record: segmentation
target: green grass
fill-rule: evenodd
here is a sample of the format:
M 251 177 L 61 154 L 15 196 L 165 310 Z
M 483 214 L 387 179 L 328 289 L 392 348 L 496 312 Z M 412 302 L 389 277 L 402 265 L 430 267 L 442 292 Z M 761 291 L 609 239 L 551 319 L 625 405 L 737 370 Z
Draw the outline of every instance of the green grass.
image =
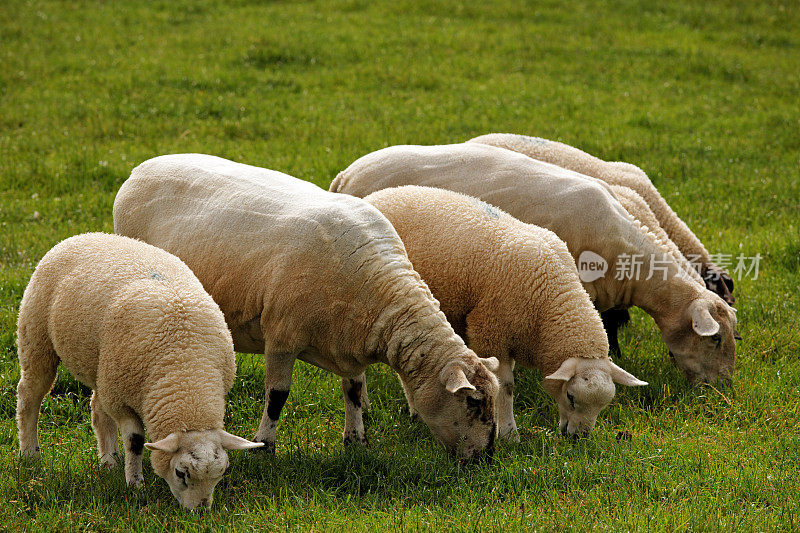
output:
M 587 530 L 797 530 L 800 526 L 800 360 L 800 244 L 800 76 L 800 8 L 796 2 L 675 1 L 535 2 L 259 2 L 235 1 L 79 2 L 8 0 L 0 8 L 0 529 L 93 530 L 236 529 Z M 652 385 L 620 391 L 589 438 L 574 442 L 553 434 L 557 413 L 533 372 L 518 371 L 517 419 L 523 442 L 500 445 L 495 463 L 467 468 L 445 455 L 424 426 L 408 419 L 398 381 L 385 366 L 368 371 L 374 408 L 368 425 L 369 450 L 342 450 L 343 407 L 336 377 L 301 363 L 279 429 L 277 456 L 235 452 L 211 512 L 186 514 L 178 508 L 165 483 L 146 468 L 146 490 L 126 489 L 122 470 L 104 471 L 95 460 L 86 389 L 63 371 L 45 402 L 40 427 L 44 455 L 40 465 L 21 465 L 16 458 L 15 386 L 19 376 L 14 325 L 21 294 L 38 259 L 59 240 L 87 230 L 112 231 L 111 205 L 116 191 L 136 164 L 158 154 L 197 151 L 283 171 L 324 186 L 356 157 L 390 144 L 447 144 L 496 130 L 560 139 L 606 159 L 631 161 L 646 170 L 669 202 L 713 252 L 763 256 L 759 278 L 736 283 L 741 340 L 734 383 L 731 387 L 690 389 L 670 363 L 653 320 L 639 312 L 623 336 L 623 366 Z M 257 356 L 241 355 L 238 381 L 230 395 L 227 429 L 247 436 L 254 434 L 263 404 L 263 366 Z

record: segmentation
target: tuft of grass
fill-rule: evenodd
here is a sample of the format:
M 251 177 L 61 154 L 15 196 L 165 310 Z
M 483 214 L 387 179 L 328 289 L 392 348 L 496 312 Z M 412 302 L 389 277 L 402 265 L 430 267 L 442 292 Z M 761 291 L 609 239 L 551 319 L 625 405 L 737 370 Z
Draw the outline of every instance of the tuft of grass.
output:
M 796 3 L 721 1 L 700 4 L 631 0 L 464 3 L 455 1 L 221 2 L 214 0 L 104 3 L 12 0 L 0 4 L 0 309 L 0 529 L 161 531 L 165 529 L 446 530 L 797 530 L 800 526 L 798 474 L 800 409 L 800 300 L 800 203 L 797 51 L 800 47 L 800 9 Z M 731 386 L 690 388 L 670 362 L 653 320 L 638 311 L 622 335 L 623 367 L 650 383 L 649 388 L 621 389 L 589 438 L 574 442 L 554 434 L 557 412 L 534 371 L 517 370 L 516 412 L 522 443 L 500 443 L 493 463 L 467 467 L 445 455 L 424 425 L 409 418 L 398 381 L 388 368 L 372 367 L 367 374 L 373 409 L 368 418 L 369 449 L 344 449 L 341 444 L 343 409 L 337 377 L 299 362 L 280 424 L 277 455 L 234 452 L 210 513 L 184 513 L 148 466 L 143 491 L 126 488 L 122 469 L 103 470 L 95 457 L 86 389 L 62 369 L 40 419 L 41 462 L 20 463 L 14 418 L 18 372 L 15 329 L 19 301 L 37 261 L 57 242 L 76 233 L 113 230 L 111 208 L 116 190 L 140 161 L 165 153 L 203 152 L 282 171 L 326 187 L 337 173 L 361 155 L 391 144 L 445 144 L 492 131 L 525 133 L 566 142 L 609 160 L 638 164 L 713 253 L 762 257 L 757 280 L 747 275 L 736 284 L 740 333 L 735 379 Z M 255 432 L 263 406 L 263 363 L 257 355 L 238 355 L 238 377 L 229 397 L 226 428 L 247 437 Z

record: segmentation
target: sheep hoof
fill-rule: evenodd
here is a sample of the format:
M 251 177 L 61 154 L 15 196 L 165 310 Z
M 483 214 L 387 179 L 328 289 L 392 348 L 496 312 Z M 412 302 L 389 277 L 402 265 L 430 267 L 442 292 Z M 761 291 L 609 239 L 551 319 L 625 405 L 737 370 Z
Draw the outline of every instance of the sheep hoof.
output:
M 23 461 L 35 461 L 39 459 L 41 454 L 40 447 L 36 446 L 37 447 L 24 449 L 20 450 L 20 459 Z
M 120 464 L 121 458 L 118 452 L 114 452 L 110 454 L 105 454 L 100 457 L 100 462 L 101 466 L 108 468 L 114 468 Z
M 359 436 L 355 434 L 351 434 L 349 435 L 345 435 L 343 439 L 343 444 L 345 448 L 356 445 L 360 445 L 364 447 L 368 447 L 368 442 L 365 435 Z
M 499 437 L 506 440 L 510 442 L 517 443 L 521 442 L 519 431 L 515 427 L 514 429 L 509 430 L 504 433 L 499 435 Z
M 144 479 L 142 474 L 138 474 L 131 477 L 128 481 L 128 485 L 136 489 L 141 489 L 144 485 Z
M 276 446 L 275 442 L 265 441 L 267 440 L 261 440 L 255 439 L 254 442 L 262 442 L 264 445 L 261 447 L 251 449 L 258 453 L 275 454 Z

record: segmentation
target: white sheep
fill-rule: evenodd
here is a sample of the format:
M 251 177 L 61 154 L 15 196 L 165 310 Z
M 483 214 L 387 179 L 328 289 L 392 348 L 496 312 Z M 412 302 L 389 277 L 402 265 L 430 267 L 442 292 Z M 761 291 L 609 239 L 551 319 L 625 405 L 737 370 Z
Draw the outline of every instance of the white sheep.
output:
M 366 202 L 346 195 L 334 195 L 312 184 L 281 173 L 198 153 L 156 157 L 137 166 L 119 191 L 114 204 L 115 232 L 139 238 L 174 253 L 188 264 L 223 310 L 237 351 L 266 354 L 266 404 L 256 438 L 274 452 L 277 419 L 289 393 L 293 364 L 297 358 L 342 376 L 345 413 L 344 443 L 365 442 L 361 405 L 362 374 L 368 365 L 380 362 L 390 365 L 413 396 L 422 418 L 450 452 L 472 459 L 492 450 L 496 431 L 494 402 L 497 394 L 496 359 L 479 359 L 454 332 L 430 292 L 408 261 L 402 242 L 386 218 Z
M 554 164 L 604 181 L 609 184 L 627 187 L 635 191 L 645 200 L 661 227 L 680 250 L 682 254 L 698 267 L 707 287 L 732 305 L 735 301 L 733 294 L 733 281 L 729 274 L 712 262 L 710 254 L 702 243 L 672 209 L 660 194 L 645 172 L 636 166 L 625 162 L 607 162 L 574 147 L 558 142 L 540 138 L 514 134 L 505 134 L 495 133 L 480 136 L 467 141 L 501 147 L 519 152 L 535 159 Z
M 402 239 L 411 262 L 430 288 L 451 324 L 473 350 L 482 356 L 494 356 L 499 360 L 498 435 L 518 440 L 518 433 L 513 413 L 514 363 L 540 370 L 545 377 L 544 386 L 558 403 L 561 431 L 570 434 L 587 434 L 594 427 L 598 414 L 614 398 L 614 382 L 630 386 L 646 384 L 613 363 L 608 356 L 608 342 L 599 316 L 579 279 L 575 264 L 564 242 L 549 230 L 521 222 L 501 210 L 474 198 L 442 189 L 413 186 L 404 186 L 377 191 L 363 198 L 388 218 Z
M 476 197 L 501 208 L 521 221 L 550 229 L 565 241 L 577 265 L 585 286 L 598 311 L 639 306 L 654 318 L 677 363 L 691 382 L 725 380 L 732 375 L 735 356 L 735 313 L 722 299 L 682 274 L 680 266 L 664 249 L 657 239 L 627 212 L 604 183 L 563 168 L 533 159 L 517 152 L 477 143 L 438 146 L 393 146 L 363 156 L 335 177 L 330 190 L 362 197 L 385 188 L 411 184 L 444 188 Z
M 91 416 L 101 462 L 112 467 L 118 463 L 117 428 L 121 431 L 125 450 L 125 473 L 128 484 L 139 487 L 143 484 L 142 463 L 143 446 L 152 450 L 151 461 L 154 471 L 167 481 L 173 494 L 184 507 L 211 506 L 214 488 L 229 464 L 226 451 L 262 446 L 223 431 L 225 395 L 232 385 L 235 373 L 234 346 L 220 310 L 190 270 L 177 257 L 147 244 L 121 236 L 91 232 L 64 240 L 48 252 L 38 264 L 21 302 L 18 321 L 18 341 L 21 376 L 18 386 L 17 417 L 21 457 L 37 458 L 40 453 L 37 429 L 40 405 L 54 382 L 59 361 L 81 382 L 92 389 Z M 154 443 L 144 443 L 145 429 Z

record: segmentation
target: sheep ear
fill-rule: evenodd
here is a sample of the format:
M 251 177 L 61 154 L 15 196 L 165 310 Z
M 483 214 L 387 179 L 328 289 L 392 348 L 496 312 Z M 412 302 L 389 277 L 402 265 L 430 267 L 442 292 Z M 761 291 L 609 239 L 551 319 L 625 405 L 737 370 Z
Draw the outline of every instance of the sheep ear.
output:
M 179 448 L 179 433 L 171 433 L 170 435 L 154 443 L 145 443 L 144 445 L 148 450 L 155 451 L 160 451 L 168 453 L 175 453 Z
M 451 393 L 455 393 L 460 390 L 464 389 L 471 390 L 475 390 L 475 388 L 468 380 L 462 366 L 456 362 L 452 362 L 445 366 L 440 375 L 440 380 L 445 386 L 446 390 Z
M 488 370 L 493 373 L 498 373 L 500 366 L 499 360 L 495 357 L 490 357 L 488 358 L 481 358 L 480 360 L 487 369 Z
M 223 430 L 220 430 L 220 443 L 223 448 L 227 450 L 243 450 L 256 448 L 264 446 L 264 442 L 253 442 L 238 436 L 234 435 Z
M 575 375 L 577 368 L 577 361 L 574 357 L 568 359 L 562 363 L 557 371 L 543 378 L 546 379 L 568 381 Z
M 720 330 L 720 325 L 713 318 L 704 302 L 700 300 L 697 300 L 691 304 L 690 308 L 693 328 L 696 333 L 701 336 L 710 336 L 715 334 Z
M 612 380 L 616 383 L 627 386 L 643 386 L 648 385 L 648 383 L 637 378 L 609 360 L 610 372 Z
M 727 273 L 723 272 L 721 275 L 722 280 L 728 289 L 729 292 L 732 293 L 734 289 L 734 284 L 733 280 Z

